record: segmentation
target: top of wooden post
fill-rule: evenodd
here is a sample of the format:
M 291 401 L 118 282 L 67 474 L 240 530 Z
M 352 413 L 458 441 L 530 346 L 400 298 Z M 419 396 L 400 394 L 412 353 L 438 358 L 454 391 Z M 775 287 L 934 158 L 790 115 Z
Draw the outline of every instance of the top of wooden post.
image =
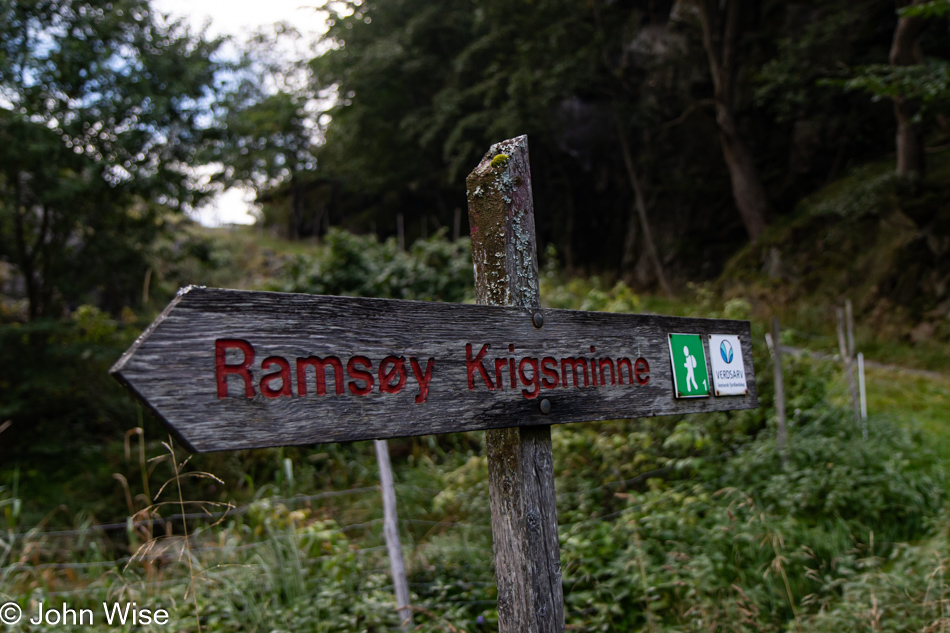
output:
M 476 297 L 478 304 L 539 308 L 540 304 L 536 239 L 527 136 L 522 135 L 493 145 L 466 181 L 469 204 Z

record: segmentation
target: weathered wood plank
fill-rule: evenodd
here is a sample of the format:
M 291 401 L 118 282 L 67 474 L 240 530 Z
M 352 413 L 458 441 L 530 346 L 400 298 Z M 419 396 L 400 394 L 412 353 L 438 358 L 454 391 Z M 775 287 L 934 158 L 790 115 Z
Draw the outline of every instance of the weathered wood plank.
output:
M 564 633 L 564 616 L 550 425 L 486 430 L 486 437 L 500 633 Z M 523 136 L 493 145 L 467 180 L 468 199 L 475 269 L 476 296 L 480 304 L 515 306 L 531 311 L 534 328 L 543 328 L 540 300 L 534 217 L 527 138 Z
M 533 327 L 532 309 L 196 288 L 184 290 L 111 370 L 166 422 L 190 449 L 200 452 L 397 437 L 459 431 L 746 408 L 757 406 L 748 322 L 543 309 L 544 327 Z M 674 400 L 667 337 L 668 332 L 740 334 L 750 390 L 748 397 Z M 538 397 L 528 398 L 522 391 L 534 391 L 517 377 L 516 387 L 511 389 L 510 364 L 493 360 L 514 358 L 517 366 L 523 358 L 555 358 L 560 379 L 563 359 L 644 358 L 649 366 L 649 382 L 630 385 L 624 363 L 624 385 L 584 386 L 582 367 L 576 388 L 571 367 L 567 367 L 568 380 L 554 388 L 540 387 Z M 244 378 L 234 374 L 226 376 L 227 397 L 218 398 L 215 350 L 219 340 L 242 340 L 253 346 L 254 358 L 248 369 L 253 397 L 246 397 Z M 326 371 L 326 396 L 316 394 L 315 370 L 305 367 L 307 394 L 300 393 L 296 358 L 337 356 L 344 369 L 344 393 L 336 394 L 334 370 Z M 380 361 L 389 356 L 403 358 L 407 381 L 398 393 L 380 393 L 378 374 Z M 279 371 L 278 365 L 262 366 L 272 356 L 288 360 L 290 396 L 267 397 L 260 392 L 262 377 Z M 374 389 L 365 396 L 355 395 L 351 389 L 366 385 L 346 372 L 347 361 L 360 355 L 372 362 Z M 485 378 L 476 369 L 470 390 L 465 356 L 468 344 L 474 359 L 484 349 Z M 434 358 L 426 401 L 417 403 L 421 391 L 410 361 L 413 357 L 423 375 Z M 227 348 L 226 363 L 241 363 L 242 353 Z M 488 390 L 486 379 L 496 383 L 496 368 L 502 377 L 501 389 Z M 542 397 L 551 401 L 551 413 L 543 415 L 538 405 Z M 270 379 L 271 389 L 283 388 L 280 379 Z M 525 364 L 526 377 L 533 370 Z M 609 384 L 609 369 L 603 371 Z

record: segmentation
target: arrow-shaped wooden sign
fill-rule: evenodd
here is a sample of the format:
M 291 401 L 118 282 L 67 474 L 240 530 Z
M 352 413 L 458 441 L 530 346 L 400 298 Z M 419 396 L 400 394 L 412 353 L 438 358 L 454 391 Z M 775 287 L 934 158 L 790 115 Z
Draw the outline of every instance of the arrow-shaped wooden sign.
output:
M 522 426 L 757 407 L 749 323 L 739 321 L 407 301 L 213 289 L 186 287 L 110 371 L 158 415 L 190 449 L 200 452 L 373 439 Z M 741 352 L 734 354 L 748 387 L 745 395 L 717 397 L 709 387 L 711 360 L 710 335 L 740 340 Z M 674 364 L 686 363 L 691 387 L 706 397 L 682 397 L 683 385 L 674 386 Z M 671 353 L 671 336 L 686 333 L 698 340 L 683 361 Z

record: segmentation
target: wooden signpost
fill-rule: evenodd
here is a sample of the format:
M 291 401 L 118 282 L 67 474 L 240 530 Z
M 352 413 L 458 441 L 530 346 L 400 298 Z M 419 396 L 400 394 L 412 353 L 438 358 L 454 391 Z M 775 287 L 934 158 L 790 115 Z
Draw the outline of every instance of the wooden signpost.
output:
M 189 449 L 199 452 L 388 438 L 486 429 L 500 632 L 563 632 L 564 625 L 550 424 L 751 408 L 757 407 L 749 322 L 738 321 L 542 309 L 540 303 L 532 195 L 526 136 L 493 145 L 467 182 L 478 305 L 469 305 L 228 290 L 188 287 L 177 297 L 110 371 L 137 395 Z M 740 395 L 717 397 L 712 385 L 724 377 L 747 382 Z M 709 371 L 713 354 L 720 354 L 727 370 Z

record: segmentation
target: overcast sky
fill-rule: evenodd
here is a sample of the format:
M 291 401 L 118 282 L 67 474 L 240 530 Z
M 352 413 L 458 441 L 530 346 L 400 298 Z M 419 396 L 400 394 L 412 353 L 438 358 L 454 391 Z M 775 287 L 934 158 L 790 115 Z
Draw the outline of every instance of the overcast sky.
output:
M 325 14 L 316 8 L 326 0 L 152 0 L 152 7 L 162 12 L 184 17 L 197 29 L 209 23 L 209 36 L 228 35 L 240 38 L 242 34 L 279 21 L 287 21 L 303 34 L 310 34 L 316 40 L 325 30 Z M 232 189 L 219 196 L 206 207 L 198 210 L 196 219 L 207 225 L 217 225 L 231 223 L 252 223 L 255 219 L 248 213 L 253 193 L 240 189 Z

